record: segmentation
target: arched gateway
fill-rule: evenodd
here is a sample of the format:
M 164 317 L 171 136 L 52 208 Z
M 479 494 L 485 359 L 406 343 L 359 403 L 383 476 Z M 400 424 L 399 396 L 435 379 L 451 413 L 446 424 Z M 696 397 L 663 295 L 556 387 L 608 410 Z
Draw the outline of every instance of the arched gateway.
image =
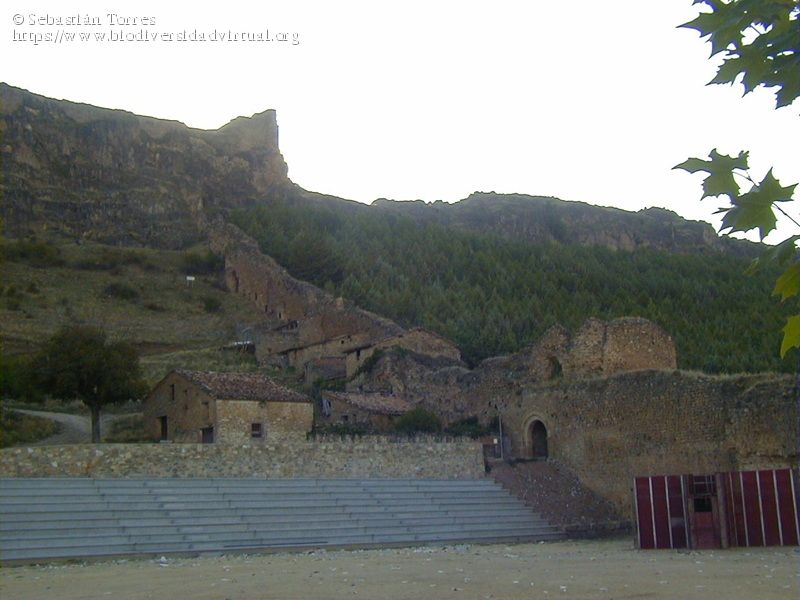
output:
M 530 443 L 531 457 L 536 460 L 546 460 L 548 457 L 548 438 L 547 430 L 542 421 L 536 419 L 531 422 L 529 426 L 528 438 Z

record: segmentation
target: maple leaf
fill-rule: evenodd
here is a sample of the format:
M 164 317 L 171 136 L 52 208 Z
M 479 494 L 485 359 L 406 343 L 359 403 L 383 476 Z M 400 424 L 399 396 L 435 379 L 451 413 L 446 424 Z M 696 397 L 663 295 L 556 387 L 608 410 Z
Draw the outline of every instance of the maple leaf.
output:
M 734 170 L 746 170 L 748 166 L 748 152 L 742 151 L 736 157 L 720 154 L 715 148 L 709 155 L 710 160 L 705 160 L 694 158 L 690 158 L 672 168 L 675 169 L 682 169 L 692 173 L 703 171 L 709 173 L 703 183 L 703 199 L 710 196 L 727 195 L 733 200 L 739 193 L 740 189 L 734 178 Z
M 772 294 L 781 296 L 781 301 L 785 301 L 786 299 L 797 295 L 800 291 L 800 263 L 796 262 L 786 269 L 777 280 Z
M 751 20 L 739 11 L 734 9 L 734 5 L 725 3 L 718 0 L 703 0 L 699 2 L 693 4 L 703 3 L 712 8 L 712 12 L 698 14 L 696 18 L 678 27 L 697 30 L 702 37 L 708 37 L 712 47 L 711 57 L 725 50 L 732 44 L 736 46 L 741 44 L 743 36 L 742 31 Z
M 773 208 L 773 203 L 789 201 L 797 184 L 789 186 L 782 186 L 772 173 L 771 168 L 760 184 L 752 186 L 751 190 L 740 196 L 731 196 L 732 208 L 719 210 L 724 214 L 721 230 L 739 231 L 744 232 L 757 228 L 762 239 L 775 229 L 777 220 Z
M 783 359 L 789 350 L 793 348 L 800 348 L 800 315 L 795 315 L 788 318 L 786 324 L 782 330 L 784 334 L 781 346 L 780 354 Z

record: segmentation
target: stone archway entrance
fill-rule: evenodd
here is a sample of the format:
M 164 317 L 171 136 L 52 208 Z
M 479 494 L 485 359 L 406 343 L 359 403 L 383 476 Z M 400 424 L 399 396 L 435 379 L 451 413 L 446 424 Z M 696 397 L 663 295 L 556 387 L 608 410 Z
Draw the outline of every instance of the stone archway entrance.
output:
M 533 420 L 529 426 L 529 438 L 531 445 L 531 457 L 535 460 L 546 460 L 548 457 L 548 436 L 546 426 L 539 420 Z

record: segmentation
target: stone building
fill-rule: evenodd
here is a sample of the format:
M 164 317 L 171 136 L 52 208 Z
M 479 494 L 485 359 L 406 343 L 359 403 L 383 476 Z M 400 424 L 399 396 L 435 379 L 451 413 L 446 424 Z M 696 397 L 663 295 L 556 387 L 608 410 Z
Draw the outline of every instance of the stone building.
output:
M 412 406 L 434 411 L 446 424 L 473 416 L 486 425 L 498 418 L 502 423 L 507 457 L 518 459 L 552 459 L 567 467 L 593 490 L 612 502 L 624 513 L 629 509 L 634 476 L 671 473 L 708 473 L 798 465 L 798 452 L 795 429 L 799 410 L 792 397 L 792 379 L 785 375 L 715 376 L 676 370 L 673 340 L 660 327 L 644 319 L 625 318 L 607 322 L 591 319 L 573 335 L 561 327 L 553 327 L 538 343 L 517 354 L 486 359 L 473 370 L 418 354 L 388 350 L 348 383 L 348 389 L 365 395 L 378 394 L 400 396 Z
M 421 327 L 418 327 L 366 344 L 352 348 L 346 353 L 346 378 L 352 378 L 365 361 L 374 355 L 376 351 L 392 347 L 398 347 L 418 353 L 433 357 L 445 357 L 457 362 L 461 360 L 460 349 L 447 339 Z
M 320 424 L 337 424 L 362 425 L 374 431 L 388 431 L 392 429 L 395 419 L 412 409 L 412 404 L 400 397 L 375 393 L 371 394 L 329 392 L 322 392 L 321 403 Z
M 459 348 L 434 333 L 421 329 L 407 331 L 395 322 L 360 308 L 340 298 L 336 298 L 311 284 L 295 279 L 272 258 L 261 253 L 257 243 L 235 226 L 218 221 L 207 224 L 211 250 L 225 255 L 225 285 L 233 293 L 243 296 L 263 311 L 263 321 L 254 328 L 255 353 L 259 364 L 302 370 L 313 361 L 347 356 L 348 373 L 352 372 L 376 349 L 390 345 L 401 345 L 417 352 L 434 356 L 444 355 L 460 360 Z
M 190 443 L 258 444 L 267 442 L 271 443 L 304 438 L 313 426 L 313 405 L 310 398 L 280 385 L 263 375 L 251 373 L 223 373 L 174 370 L 158 383 L 145 400 L 143 409 L 145 426 L 150 437 L 155 440 Z

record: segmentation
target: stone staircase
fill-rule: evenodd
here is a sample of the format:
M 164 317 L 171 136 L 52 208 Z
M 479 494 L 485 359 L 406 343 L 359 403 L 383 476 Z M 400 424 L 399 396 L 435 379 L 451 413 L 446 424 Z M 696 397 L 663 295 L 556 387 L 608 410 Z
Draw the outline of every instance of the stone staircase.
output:
M 0 480 L 0 561 L 7 564 L 77 558 L 215 552 L 238 552 L 287 548 L 362 547 L 449 543 L 534 541 L 561 538 L 562 534 L 492 480 L 289 479 L 279 480 L 236 479 L 172 479 L 10 478 Z

